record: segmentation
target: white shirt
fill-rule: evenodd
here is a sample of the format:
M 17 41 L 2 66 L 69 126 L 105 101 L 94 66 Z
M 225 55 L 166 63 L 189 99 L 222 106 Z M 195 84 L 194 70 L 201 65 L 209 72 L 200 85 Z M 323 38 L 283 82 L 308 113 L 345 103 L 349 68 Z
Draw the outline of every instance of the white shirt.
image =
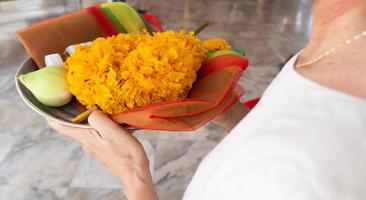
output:
M 202 162 L 199 167 L 184 196 L 184 200 L 345 200 L 366 200 L 366 100 L 323 86 L 300 75 L 294 69 L 295 57 L 290 60 L 265 92 L 260 102 Z

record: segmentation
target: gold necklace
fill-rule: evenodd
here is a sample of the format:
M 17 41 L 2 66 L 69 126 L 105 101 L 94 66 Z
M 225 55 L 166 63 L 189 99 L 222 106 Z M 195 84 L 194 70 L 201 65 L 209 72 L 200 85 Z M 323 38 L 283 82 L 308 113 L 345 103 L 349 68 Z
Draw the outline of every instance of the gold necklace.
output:
M 310 65 L 315 63 L 332 54 L 338 50 L 338 49 L 346 46 L 349 45 L 355 41 L 366 37 L 366 31 L 363 31 L 363 32 L 356 35 L 352 37 L 337 45 L 337 46 L 330 49 L 324 53 L 320 56 L 314 59 L 309 61 L 302 64 L 298 64 L 294 67 L 302 67 Z

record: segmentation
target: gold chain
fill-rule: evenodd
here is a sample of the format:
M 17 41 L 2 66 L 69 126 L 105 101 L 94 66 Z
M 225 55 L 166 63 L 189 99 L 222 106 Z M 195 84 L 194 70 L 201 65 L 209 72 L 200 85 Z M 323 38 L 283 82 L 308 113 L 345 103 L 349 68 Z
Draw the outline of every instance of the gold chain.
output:
M 330 55 L 331 55 L 338 50 L 338 49 L 343 47 L 349 45 L 355 41 L 366 37 L 366 31 L 363 31 L 363 32 L 352 37 L 346 40 L 335 47 L 334 47 L 330 49 L 320 56 L 314 59 L 309 61 L 302 64 L 298 64 L 294 67 L 302 67 L 310 65 L 315 63 Z

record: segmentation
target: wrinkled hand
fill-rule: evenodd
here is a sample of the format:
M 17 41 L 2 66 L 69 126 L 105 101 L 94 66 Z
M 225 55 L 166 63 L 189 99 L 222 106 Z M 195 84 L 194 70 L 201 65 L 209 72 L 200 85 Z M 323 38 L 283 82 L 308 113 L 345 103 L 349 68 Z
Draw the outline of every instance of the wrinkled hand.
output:
M 50 120 L 47 121 L 51 127 L 62 134 L 70 137 L 80 142 L 84 150 L 88 153 L 94 156 L 105 165 L 123 182 L 126 195 L 129 199 L 147 199 L 152 200 L 157 198 L 156 192 L 155 192 L 149 168 L 149 162 L 146 154 L 140 142 L 130 133 L 105 115 L 100 111 L 95 111 L 89 116 L 88 120 L 93 129 L 85 129 L 66 126 Z

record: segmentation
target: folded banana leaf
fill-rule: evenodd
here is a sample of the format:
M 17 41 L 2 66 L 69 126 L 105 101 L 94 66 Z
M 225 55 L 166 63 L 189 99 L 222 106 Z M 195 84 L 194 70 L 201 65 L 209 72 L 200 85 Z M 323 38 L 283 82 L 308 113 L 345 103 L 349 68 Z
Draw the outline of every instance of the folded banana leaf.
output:
M 115 35 L 119 33 L 140 31 L 145 28 L 147 28 L 140 16 L 135 10 L 126 3 L 118 2 L 113 3 L 107 3 L 100 5 L 90 7 L 85 9 L 70 13 L 57 17 L 42 21 L 26 28 L 20 30 L 16 32 L 16 35 L 34 61 L 35 61 L 39 69 L 45 66 L 44 60 L 44 56 L 55 53 L 63 53 L 68 46 L 85 42 L 91 41 L 99 37 L 105 37 Z M 158 20 L 155 15 L 150 14 L 146 20 L 154 22 L 153 26 L 161 27 Z

